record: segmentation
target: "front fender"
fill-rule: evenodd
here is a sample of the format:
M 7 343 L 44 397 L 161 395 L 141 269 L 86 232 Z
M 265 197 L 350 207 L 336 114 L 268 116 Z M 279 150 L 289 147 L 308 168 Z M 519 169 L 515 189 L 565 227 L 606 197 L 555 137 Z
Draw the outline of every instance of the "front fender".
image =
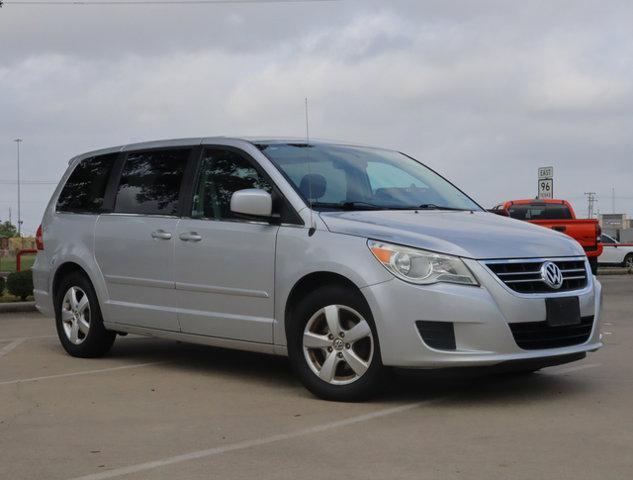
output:
M 275 319 L 273 327 L 273 338 L 275 345 L 286 346 L 285 321 L 286 305 L 293 288 L 301 279 L 310 274 L 318 272 L 334 273 L 346 278 L 360 289 L 364 287 L 393 279 L 392 275 L 381 265 L 375 259 L 367 246 L 365 238 L 332 233 L 326 230 L 316 230 L 311 237 L 308 233 L 308 229 L 282 226 L 278 233 L 276 253 L 275 290 Z

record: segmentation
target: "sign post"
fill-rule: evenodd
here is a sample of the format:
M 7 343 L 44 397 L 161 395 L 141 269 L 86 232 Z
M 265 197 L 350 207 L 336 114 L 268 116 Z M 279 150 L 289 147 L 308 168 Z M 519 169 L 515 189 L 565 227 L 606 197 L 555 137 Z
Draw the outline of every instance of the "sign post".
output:
M 538 167 L 538 190 L 537 199 L 553 199 L 553 167 Z

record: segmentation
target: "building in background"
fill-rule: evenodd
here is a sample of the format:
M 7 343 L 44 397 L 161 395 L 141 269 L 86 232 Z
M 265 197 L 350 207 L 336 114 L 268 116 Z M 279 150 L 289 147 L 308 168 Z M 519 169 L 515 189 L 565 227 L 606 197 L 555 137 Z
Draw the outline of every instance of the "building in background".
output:
M 599 222 L 603 232 L 606 234 L 611 236 L 623 243 L 633 242 L 633 224 L 632 219 L 627 218 L 627 214 L 621 213 L 613 213 L 609 214 L 599 214 Z

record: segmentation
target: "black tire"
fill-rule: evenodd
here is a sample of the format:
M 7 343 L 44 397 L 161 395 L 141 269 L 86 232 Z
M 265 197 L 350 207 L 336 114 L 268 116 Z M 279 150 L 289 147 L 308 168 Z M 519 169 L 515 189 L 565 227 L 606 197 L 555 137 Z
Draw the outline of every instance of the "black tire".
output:
M 591 270 L 591 271 L 593 275 L 597 275 L 598 273 L 598 258 L 596 257 L 590 257 L 589 260 L 588 258 Z
M 633 268 L 633 254 L 630 253 L 626 255 L 624 260 L 623 262 L 623 266 L 626 268 Z
M 348 402 L 367 400 L 376 394 L 386 384 L 388 371 L 382 364 L 379 343 L 374 321 L 370 310 L 364 298 L 356 291 L 348 287 L 337 285 L 330 285 L 321 287 L 309 293 L 294 310 L 287 329 L 288 353 L 291 364 L 299 379 L 306 388 L 315 395 L 326 400 Z M 351 383 L 343 385 L 334 385 L 319 378 L 309 365 L 309 361 L 304 354 L 303 341 L 304 330 L 312 317 L 321 309 L 330 305 L 339 305 L 357 311 L 369 325 L 373 339 L 373 354 L 370 355 L 368 368 L 362 375 Z M 343 362 L 343 369 L 350 365 Z M 322 355 L 328 355 L 325 349 Z
M 103 356 L 110 350 L 116 337 L 116 333 L 105 329 L 98 300 L 92 284 L 85 274 L 74 272 L 62 279 L 57 289 L 55 303 L 56 330 L 61 343 L 67 353 L 74 357 L 91 358 Z M 89 321 L 89 328 L 87 334 L 79 333 L 84 336 L 79 344 L 73 343 L 66 332 L 62 316 L 62 309 L 66 308 L 64 299 L 71 288 L 80 289 L 82 299 L 85 292 L 89 303 L 88 309 Z

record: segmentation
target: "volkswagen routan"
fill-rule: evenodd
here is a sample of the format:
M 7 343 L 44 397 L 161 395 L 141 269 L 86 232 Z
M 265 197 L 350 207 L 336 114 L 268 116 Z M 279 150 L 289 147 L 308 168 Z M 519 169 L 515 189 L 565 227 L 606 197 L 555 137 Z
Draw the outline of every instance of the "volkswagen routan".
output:
M 109 352 L 117 336 L 128 333 L 287 356 L 300 381 L 315 395 L 331 400 L 350 401 L 368 398 L 383 386 L 392 367 L 423 369 L 457 367 L 508 366 L 524 372 L 577 360 L 602 346 L 600 334 L 601 285 L 592 274 L 582 247 L 564 234 L 490 213 L 445 178 L 406 154 L 385 149 L 339 143 L 217 137 L 161 141 L 113 147 L 73 157 L 44 214 L 37 238 L 39 252 L 33 269 L 36 304 L 41 312 L 54 317 L 61 346 L 73 357 L 98 357 Z

